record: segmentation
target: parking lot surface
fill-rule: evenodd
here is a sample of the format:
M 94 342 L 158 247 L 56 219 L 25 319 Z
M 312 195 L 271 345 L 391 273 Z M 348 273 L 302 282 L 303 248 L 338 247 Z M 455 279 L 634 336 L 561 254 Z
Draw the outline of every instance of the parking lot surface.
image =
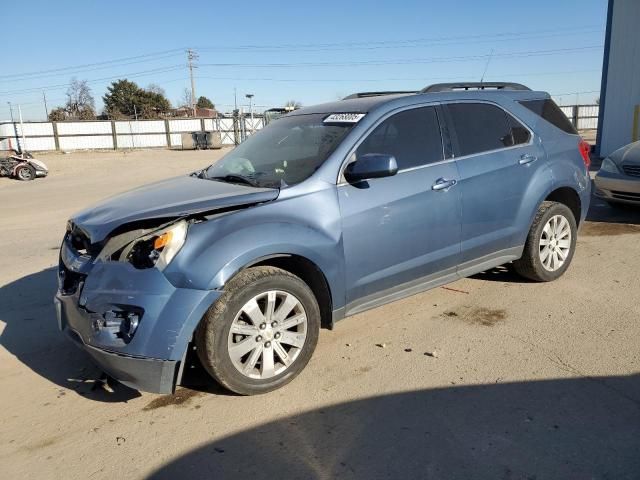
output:
M 297 380 L 282 389 L 263 396 L 241 397 L 228 394 L 194 370 L 190 373 L 189 384 L 172 395 L 153 395 L 95 381 L 101 377 L 86 355 L 57 331 L 53 302 L 58 251 L 67 219 L 76 211 L 113 194 L 168 176 L 183 174 L 214 162 L 222 153 L 155 151 L 41 155 L 52 171 L 48 178 L 27 183 L 0 178 L 1 231 L 0 240 L 0 478 L 9 478 L 293 478 L 482 478 L 527 479 L 640 478 L 640 210 L 615 210 L 594 199 L 587 222 L 582 227 L 573 264 L 562 279 L 548 284 L 530 283 L 519 278 L 506 266 L 342 320 L 333 331 L 323 330 L 313 359 Z

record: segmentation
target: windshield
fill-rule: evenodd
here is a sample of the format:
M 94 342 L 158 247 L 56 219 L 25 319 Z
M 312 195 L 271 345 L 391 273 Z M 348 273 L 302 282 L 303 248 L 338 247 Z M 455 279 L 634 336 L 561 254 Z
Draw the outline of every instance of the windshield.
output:
M 329 114 L 308 114 L 305 115 L 286 116 L 273 121 L 266 127 L 250 137 L 206 170 L 203 176 L 210 179 L 251 184 L 255 186 L 282 188 L 302 182 L 314 173 L 335 149 L 354 124 L 347 123 L 339 124 L 322 123 Z

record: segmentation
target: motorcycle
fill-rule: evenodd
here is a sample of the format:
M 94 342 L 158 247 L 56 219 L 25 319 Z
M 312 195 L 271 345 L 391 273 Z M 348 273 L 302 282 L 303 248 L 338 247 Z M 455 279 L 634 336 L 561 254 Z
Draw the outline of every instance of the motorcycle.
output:
M 45 177 L 48 173 L 48 168 L 42 161 L 35 159 L 31 153 L 27 152 L 18 153 L 14 151 L 12 155 L 0 159 L 0 176 L 8 176 L 23 181 L 28 181 L 33 180 L 38 177 Z

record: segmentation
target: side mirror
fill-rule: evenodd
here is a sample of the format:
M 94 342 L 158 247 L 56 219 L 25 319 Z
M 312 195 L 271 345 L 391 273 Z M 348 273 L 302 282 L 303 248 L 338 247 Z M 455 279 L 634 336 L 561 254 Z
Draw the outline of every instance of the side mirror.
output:
M 369 153 L 359 157 L 354 161 L 347 165 L 344 171 L 344 176 L 347 181 L 351 183 L 367 179 L 387 177 L 395 175 L 398 170 L 396 159 L 393 155 L 385 154 Z

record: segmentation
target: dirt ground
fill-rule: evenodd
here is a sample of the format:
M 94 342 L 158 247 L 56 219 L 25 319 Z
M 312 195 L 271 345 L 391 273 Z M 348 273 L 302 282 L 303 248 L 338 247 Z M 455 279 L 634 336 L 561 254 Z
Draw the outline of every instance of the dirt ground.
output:
M 188 172 L 214 161 L 220 152 L 172 152 L 159 150 L 128 153 L 81 153 L 41 156 L 52 170 L 48 179 L 25 183 L 0 178 L 1 229 L 0 245 L 0 478 L 124 479 L 129 478 L 344 478 L 639 479 L 640 471 L 640 210 L 614 210 L 595 200 L 580 235 L 574 262 L 564 278 L 549 284 L 528 283 L 503 267 L 346 319 L 332 331 L 323 330 L 313 359 L 299 378 L 281 390 L 258 397 L 231 396 L 193 371 L 189 386 L 167 396 L 140 393 L 115 384 L 111 392 L 92 382 L 101 375 L 86 356 L 57 331 L 52 298 L 56 289 L 55 266 L 66 219 L 76 211 L 107 196 L 161 178 Z

